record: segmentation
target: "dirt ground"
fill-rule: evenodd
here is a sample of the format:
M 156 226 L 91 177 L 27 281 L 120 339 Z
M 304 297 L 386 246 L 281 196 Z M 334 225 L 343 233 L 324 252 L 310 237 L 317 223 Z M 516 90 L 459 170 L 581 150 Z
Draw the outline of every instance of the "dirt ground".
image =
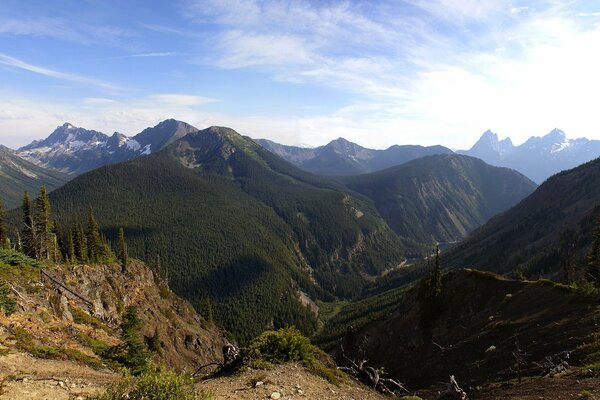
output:
M 600 400 L 600 379 L 596 378 L 586 379 L 579 379 L 572 377 L 564 378 L 546 378 L 524 383 L 520 385 L 512 385 L 483 391 L 470 397 L 473 400 L 479 399 L 492 400 L 511 399 L 528 400 L 547 400 L 578 399 Z
M 96 394 L 119 377 L 115 372 L 96 370 L 81 364 L 68 361 L 39 359 L 23 353 L 10 353 L 0 357 L 0 400 L 61 400 L 84 399 L 90 395 Z
M 279 399 L 284 400 L 292 399 L 347 400 L 382 400 L 386 398 L 351 379 L 339 386 L 330 383 L 324 379 L 309 373 L 299 364 L 290 363 L 277 366 L 273 370 L 263 371 L 259 370 L 246 372 L 242 374 L 203 381 L 197 385 L 198 388 L 212 391 L 215 395 L 216 399 L 249 400 Z M 274 393 L 279 393 L 279 397 Z

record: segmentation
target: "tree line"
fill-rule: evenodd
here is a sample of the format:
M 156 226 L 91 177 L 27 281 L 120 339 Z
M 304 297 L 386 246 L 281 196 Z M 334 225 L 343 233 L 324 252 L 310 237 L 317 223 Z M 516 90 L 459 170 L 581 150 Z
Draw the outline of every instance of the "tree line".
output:
M 89 207 L 86 224 L 82 223 L 79 217 L 73 217 L 69 228 L 64 229 L 58 221 L 52 218 L 52 208 L 46 187 L 42 187 L 37 198 L 31 199 L 28 192 L 24 192 L 21 210 L 21 225 L 13 234 L 12 239 L 8 232 L 3 204 L 0 200 L 0 248 L 8 249 L 20 252 L 36 260 L 58 263 L 109 263 L 118 261 L 125 271 L 128 263 L 128 252 L 123 229 L 119 229 L 119 234 L 116 255 L 111 248 L 105 236 L 100 232 L 98 223 L 92 207 Z

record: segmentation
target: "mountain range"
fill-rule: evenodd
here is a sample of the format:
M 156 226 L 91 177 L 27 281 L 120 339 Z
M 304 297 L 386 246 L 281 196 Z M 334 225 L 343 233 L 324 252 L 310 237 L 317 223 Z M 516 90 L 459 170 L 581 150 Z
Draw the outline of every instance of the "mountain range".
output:
M 162 122 L 152 128 L 148 128 L 131 138 L 117 132 L 110 136 L 103 133 L 74 126 L 70 122 L 56 128 L 46 139 L 33 142 L 17 150 L 17 154 L 23 158 L 42 167 L 57 170 L 64 173 L 77 175 L 102 166 L 129 160 L 142 155 L 146 155 L 161 149 L 175 140 L 198 130 L 184 122 L 169 119 Z
M 364 174 L 384 169 L 410 161 L 417 158 L 435 154 L 449 154 L 453 151 L 442 146 L 433 146 L 427 147 L 415 145 L 394 145 L 385 150 L 375 150 L 362 147 L 343 138 L 339 138 L 326 145 L 315 148 L 310 148 L 282 145 L 266 139 L 258 139 L 257 142 L 270 151 L 298 167 L 314 174 L 328 176 L 342 176 Z
M 95 131 L 76 127 L 69 123 L 61 125 L 45 139 L 32 142 L 16 151 L 19 156 L 39 166 L 75 175 L 103 166 L 128 160 L 158 151 L 174 141 L 198 129 L 184 122 L 170 119 L 130 137 L 116 132 L 111 136 Z M 531 137 L 523 144 L 515 146 L 509 137 L 500 141 L 497 134 L 487 130 L 469 150 L 457 150 L 455 153 L 479 158 L 491 165 L 515 169 L 538 184 L 554 174 L 581 164 L 600 156 L 600 141 L 583 138 L 569 140 L 563 131 L 555 129 L 543 137 Z M 408 162 L 415 159 L 437 154 L 453 154 L 451 149 L 441 146 L 395 145 L 383 150 L 368 149 L 343 138 L 339 138 L 323 146 L 313 148 L 283 145 L 266 139 L 254 140 L 268 150 L 301 169 L 321 176 L 349 176 L 375 172 Z
M 471 149 L 457 152 L 482 159 L 488 164 L 512 168 L 522 173 L 537 183 L 541 183 L 551 176 L 561 171 L 569 169 L 594 159 L 600 156 L 600 141 L 583 138 L 575 139 L 568 139 L 563 131 L 555 129 L 543 137 L 531 137 L 524 143 L 518 146 L 514 146 L 510 138 L 499 140 L 498 135 L 488 130 L 480 138 Z

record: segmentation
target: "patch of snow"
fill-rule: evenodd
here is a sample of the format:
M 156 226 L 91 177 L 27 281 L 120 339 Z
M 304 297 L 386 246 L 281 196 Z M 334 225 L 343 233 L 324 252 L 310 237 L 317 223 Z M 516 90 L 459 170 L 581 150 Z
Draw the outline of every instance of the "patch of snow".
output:
M 142 151 L 141 155 L 147 155 L 151 153 L 151 145 L 149 144 L 145 146 L 143 152 Z
M 565 140 L 564 142 L 560 143 L 554 144 L 551 150 L 551 154 L 559 152 L 564 150 L 572 146 L 573 143 L 569 140 Z
M 76 140 L 69 143 L 69 147 L 75 150 L 79 150 L 80 149 L 87 144 L 85 142 Z
M 134 139 L 128 139 L 126 142 L 126 144 L 127 148 L 134 151 L 138 151 L 141 147 L 140 143 L 138 142 Z

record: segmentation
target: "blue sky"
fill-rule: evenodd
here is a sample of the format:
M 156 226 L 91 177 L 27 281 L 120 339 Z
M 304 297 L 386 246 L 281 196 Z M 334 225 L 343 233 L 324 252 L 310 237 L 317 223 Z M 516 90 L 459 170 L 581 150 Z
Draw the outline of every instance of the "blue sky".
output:
M 442 144 L 456 148 L 467 148 L 488 128 L 519 143 L 533 135 L 542 135 L 559 126 L 571 137 L 600 138 L 598 103 L 600 87 L 600 1 L 386 0 L 359 1 L 237 0 L 180 0 L 164 1 L 80 0 L 26 1 L 1 0 L 0 5 L 0 142 L 13 148 L 46 136 L 63 121 L 109 133 L 117 131 L 132 135 L 167 118 L 179 118 L 200 128 L 223 124 L 255 138 L 265 137 L 282 143 L 319 145 L 341 136 L 368 147 L 383 148 L 393 144 Z

